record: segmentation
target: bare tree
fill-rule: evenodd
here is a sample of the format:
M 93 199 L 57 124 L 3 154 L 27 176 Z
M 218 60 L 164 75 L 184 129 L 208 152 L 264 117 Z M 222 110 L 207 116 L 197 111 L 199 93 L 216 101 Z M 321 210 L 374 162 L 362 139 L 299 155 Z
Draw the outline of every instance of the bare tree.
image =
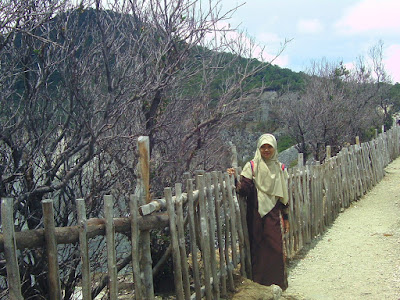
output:
M 75 198 L 85 198 L 89 218 L 101 216 L 103 194 L 113 194 L 119 201 L 116 207 L 122 215 L 127 213 L 123 200 L 133 193 L 136 185 L 136 138 L 141 135 L 149 135 L 152 149 L 152 192 L 157 193 L 163 186 L 179 179 L 184 171 L 218 168 L 227 149 L 219 133 L 236 118 L 255 108 L 256 100 L 247 96 L 260 94 L 262 88 L 251 88 L 252 76 L 268 65 L 249 58 L 254 45 L 227 40 L 225 33 L 235 29 L 227 28 L 218 29 L 218 23 L 228 19 L 234 10 L 223 13 L 218 1 L 205 4 L 201 1 L 178 0 L 172 1 L 120 1 L 108 2 L 83 0 L 76 6 L 73 1 L 3 1 L 1 5 L 0 44 L 0 176 L 0 196 L 14 197 L 17 229 L 33 229 L 42 227 L 41 200 L 50 198 L 55 200 L 56 226 L 68 226 L 76 222 Z M 46 268 L 42 250 L 25 250 L 20 262 L 24 298 L 47 298 Z M 62 287 L 65 291 L 64 299 L 70 299 L 73 289 L 79 280 L 79 257 L 76 246 L 64 246 L 60 258 Z M 99 263 L 105 260 L 102 254 L 103 241 L 92 240 L 93 255 Z M 97 294 L 101 287 L 93 287 L 93 294 Z M 211 40 L 206 36 L 215 33 Z
M 369 130 L 383 124 L 384 119 L 380 116 L 378 108 L 382 102 L 382 98 L 386 99 L 387 91 L 387 85 L 383 84 L 386 78 L 382 63 L 382 56 L 378 55 L 381 48 L 374 47 L 372 51 L 373 68 L 365 64 L 365 59 L 359 58 L 357 65 L 353 70 L 349 70 L 341 63 L 329 63 L 325 61 L 314 63 L 307 73 L 308 77 L 304 91 L 300 93 L 284 93 L 276 104 L 277 116 L 280 116 L 280 121 L 287 127 L 289 134 L 298 142 L 296 146 L 301 153 L 312 154 L 315 160 L 320 161 L 325 158 L 325 145 L 331 145 L 334 153 L 338 152 L 346 143 L 354 143 L 355 135 L 367 139 Z

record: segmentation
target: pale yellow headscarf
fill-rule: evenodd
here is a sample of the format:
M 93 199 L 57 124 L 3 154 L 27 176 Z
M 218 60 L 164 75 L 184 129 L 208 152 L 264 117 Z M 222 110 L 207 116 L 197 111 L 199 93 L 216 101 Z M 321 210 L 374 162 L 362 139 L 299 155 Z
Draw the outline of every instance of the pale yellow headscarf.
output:
M 269 213 L 273 208 L 278 200 L 279 199 L 285 206 L 288 202 L 287 171 L 282 169 L 281 165 L 278 160 L 277 142 L 275 138 L 272 134 L 263 134 L 258 140 L 255 155 L 253 159 L 254 165 L 254 176 L 249 162 L 245 165 L 241 174 L 242 176 L 253 180 L 257 189 L 258 203 L 258 211 L 262 217 Z M 270 144 L 275 150 L 274 155 L 268 160 L 261 157 L 260 147 L 265 144 Z

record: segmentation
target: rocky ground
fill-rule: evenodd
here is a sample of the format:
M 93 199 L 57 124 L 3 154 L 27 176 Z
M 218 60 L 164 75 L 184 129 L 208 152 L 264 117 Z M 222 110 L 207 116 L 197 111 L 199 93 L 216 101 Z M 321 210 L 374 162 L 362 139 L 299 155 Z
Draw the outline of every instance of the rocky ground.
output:
M 313 243 L 299 253 L 296 259 L 289 262 L 289 287 L 279 299 L 314 300 L 360 299 L 383 300 L 400 300 L 400 157 L 386 167 L 386 175 L 382 181 L 358 201 L 355 202 L 339 216 L 323 235 L 315 239 Z M 234 299 L 271 299 L 264 297 L 259 285 L 243 280 Z

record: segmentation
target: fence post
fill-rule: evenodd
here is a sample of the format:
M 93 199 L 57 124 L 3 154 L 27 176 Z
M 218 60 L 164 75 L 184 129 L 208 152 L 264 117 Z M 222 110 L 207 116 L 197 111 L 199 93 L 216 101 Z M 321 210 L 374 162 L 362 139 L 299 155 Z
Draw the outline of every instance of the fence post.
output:
M 9 292 L 9 299 L 22 300 L 20 276 L 18 263 L 16 251 L 16 243 L 14 227 L 13 212 L 13 198 L 1 198 L 1 217 L 4 240 L 4 248 L 6 263 L 7 277 Z
M 358 145 L 360 145 L 360 140 L 359 136 L 356 136 L 356 145 L 360 146 Z
M 167 210 L 169 218 L 170 232 L 172 248 L 173 263 L 173 267 L 174 271 L 173 273 L 175 286 L 176 300 L 182 300 L 185 298 L 184 295 L 182 273 L 181 259 L 179 245 L 177 228 L 175 211 L 174 204 L 172 200 L 172 192 L 170 187 L 166 187 L 164 190 L 164 194 L 167 206 Z
M 225 240 L 224 246 L 226 265 L 228 281 L 228 286 L 229 290 L 233 291 L 235 290 L 233 276 L 233 272 L 234 266 L 232 260 L 230 256 L 230 252 L 229 245 L 231 245 L 231 237 L 229 233 L 232 231 L 232 227 L 230 223 L 230 219 L 228 197 L 226 189 L 223 189 L 222 196 L 222 205 L 224 213 L 225 219 L 225 226 L 224 230 Z M 224 175 L 219 171 L 218 178 L 219 183 L 223 188 L 224 184 Z
M 140 270 L 139 255 L 139 242 L 138 242 L 140 234 L 138 220 L 138 204 L 139 200 L 136 195 L 130 195 L 130 200 L 129 204 L 131 217 L 131 243 L 132 251 L 131 249 L 132 255 L 132 266 L 134 278 L 135 295 L 135 299 L 142 299 L 142 291 L 143 291 L 141 274 Z
M 185 234 L 184 225 L 185 225 L 183 209 L 182 190 L 182 183 L 175 183 L 176 204 L 176 208 L 178 241 L 181 261 L 183 288 L 186 300 L 190 300 L 191 295 L 190 288 L 190 279 L 187 258 L 185 238 Z
M 298 153 L 298 162 L 297 164 L 299 168 L 303 167 L 304 165 L 304 154 L 302 153 Z
M 149 164 L 150 156 L 149 136 L 140 136 L 138 139 L 137 146 L 139 154 L 137 189 L 139 196 L 140 205 L 142 205 L 150 202 L 149 182 L 150 176 Z M 150 230 L 140 232 L 139 244 L 140 258 L 140 268 L 144 275 L 142 285 L 143 289 L 141 292 L 143 299 L 154 299 L 154 290 L 152 270 L 151 244 L 150 237 Z
M 327 160 L 331 158 L 331 147 L 332 146 L 328 145 L 326 147 L 326 158 Z
M 196 174 L 196 186 L 199 191 L 199 202 L 200 224 L 200 240 L 202 255 L 204 271 L 205 291 L 207 300 L 211 300 L 213 298 L 212 291 L 212 286 L 210 280 L 212 278 L 210 257 L 211 259 L 210 250 L 210 245 L 209 241 L 210 237 L 210 231 L 208 221 L 208 217 L 206 207 L 205 182 L 204 175 Z
M 228 214 L 230 218 L 231 230 L 231 243 L 232 259 L 234 267 L 239 263 L 239 260 L 237 252 L 237 247 L 238 235 L 237 230 L 235 213 L 235 209 L 233 201 L 233 197 L 232 193 L 233 193 L 231 184 L 230 177 L 228 173 L 224 173 L 224 179 L 227 191 L 228 209 Z
M 49 293 L 49 300 L 57 300 L 61 299 L 61 289 L 59 275 L 59 270 L 58 261 L 57 244 L 55 236 L 55 230 L 54 213 L 53 202 L 50 198 L 42 201 L 43 218 L 44 226 L 44 233 L 48 263 L 48 271 Z
M 189 232 L 191 239 L 190 250 L 192 257 L 193 278 L 195 289 L 195 299 L 197 300 L 201 299 L 201 288 L 199 266 L 197 258 L 198 256 L 198 244 L 201 241 L 197 241 L 197 236 L 195 222 L 195 212 L 193 194 L 193 180 L 189 178 L 189 174 L 186 172 L 186 182 L 188 202 L 188 210 L 189 228 Z
M 230 141 L 232 155 L 231 158 L 232 167 L 235 168 L 239 167 L 238 166 L 237 151 L 236 145 L 235 145 L 231 142 Z
M 219 260 L 220 279 L 221 287 L 221 291 L 222 297 L 226 297 L 227 293 L 226 282 L 227 274 L 225 260 L 225 253 L 223 247 L 222 226 L 223 226 L 221 218 L 221 209 L 222 211 L 221 203 L 220 190 L 218 180 L 218 175 L 217 171 L 212 171 L 212 179 L 214 187 L 215 211 L 216 218 L 217 236 L 218 240 Z
M 113 219 L 113 200 L 111 195 L 104 195 L 104 206 L 106 233 L 107 258 L 108 269 L 108 273 L 109 283 L 108 281 L 109 289 L 109 299 L 113 300 L 118 298 L 118 292 L 117 271 L 116 260 L 115 237 L 115 227 Z
M 90 270 L 89 255 L 88 247 L 87 228 L 86 211 L 84 199 L 76 199 L 77 211 L 78 219 L 78 223 L 80 227 L 79 232 L 79 240 L 81 257 L 82 267 L 82 299 L 87 300 L 91 300 L 91 298 Z

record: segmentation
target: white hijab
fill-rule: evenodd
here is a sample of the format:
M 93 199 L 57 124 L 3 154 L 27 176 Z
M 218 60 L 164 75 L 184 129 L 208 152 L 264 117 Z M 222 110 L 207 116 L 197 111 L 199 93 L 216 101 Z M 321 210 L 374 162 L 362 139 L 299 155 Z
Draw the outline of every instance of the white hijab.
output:
M 269 213 L 274 207 L 279 199 L 285 206 L 288 202 L 287 171 L 282 169 L 281 165 L 278 160 L 277 142 L 275 138 L 272 134 L 263 134 L 258 140 L 255 155 L 253 159 L 254 165 L 254 173 L 253 173 L 249 162 L 245 165 L 241 175 L 249 179 L 253 180 L 257 189 L 258 207 L 258 211 L 261 217 L 262 217 Z M 275 149 L 273 156 L 269 159 L 264 159 L 261 154 L 260 147 L 265 144 L 269 144 Z

